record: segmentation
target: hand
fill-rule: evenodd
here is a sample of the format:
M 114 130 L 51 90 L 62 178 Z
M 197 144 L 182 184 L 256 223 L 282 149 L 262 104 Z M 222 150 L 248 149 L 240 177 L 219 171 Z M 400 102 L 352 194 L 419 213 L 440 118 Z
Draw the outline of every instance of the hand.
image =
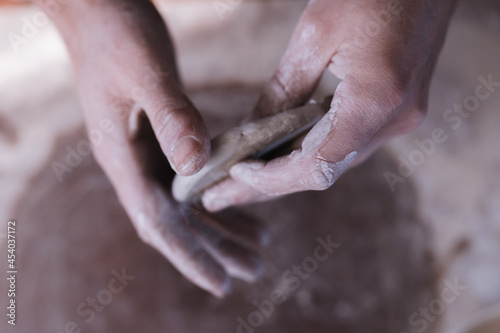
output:
M 430 80 L 438 55 L 443 43 L 448 23 L 455 4 L 455 0 L 417 1 L 395 0 L 382 0 L 370 1 L 316 0 L 310 1 L 298 24 L 288 48 L 277 71 L 266 86 L 252 115 L 252 119 L 268 116 L 303 104 L 313 92 L 326 68 L 342 80 L 336 91 L 329 111 L 305 137 L 300 148 L 288 155 L 265 162 L 258 161 L 239 163 L 230 169 L 231 178 L 205 192 L 203 199 L 204 207 L 213 212 L 230 206 L 271 199 L 294 192 L 310 190 L 324 190 L 330 187 L 347 168 L 364 160 L 385 141 L 393 137 L 410 131 L 420 124 L 426 112 Z
M 170 195 L 170 185 L 175 172 L 186 176 L 195 173 L 204 165 L 209 155 L 209 140 L 200 116 L 195 108 L 183 92 L 176 69 L 172 45 L 166 28 L 160 16 L 149 0 L 108 0 L 104 1 L 81 1 L 68 3 L 60 14 L 54 19 L 68 47 L 76 72 L 78 87 L 85 113 L 87 128 L 91 131 L 102 127 L 103 122 L 114 129 L 93 147 L 96 158 L 110 179 L 139 236 L 163 255 L 184 275 L 199 286 L 218 296 L 224 295 L 229 289 L 230 276 L 252 281 L 259 274 L 260 260 L 251 248 L 262 240 L 262 228 L 248 217 L 240 216 L 240 229 L 223 222 L 214 216 L 202 211 L 193 211 L 179 206 Z

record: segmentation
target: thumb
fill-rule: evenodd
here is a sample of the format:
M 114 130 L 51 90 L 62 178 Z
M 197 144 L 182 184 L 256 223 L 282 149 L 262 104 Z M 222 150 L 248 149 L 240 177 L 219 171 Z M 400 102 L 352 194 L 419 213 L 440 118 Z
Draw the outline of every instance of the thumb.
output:
M 266 162 L 244 162 L 237 164 L 231 168 L 230 173 L 233 179 L 248 185 L 258 192 L 275 196 L 309 190 L 325 190 L 330 187 L 354 160 L 373 136 L 401 106 L 402 98 L 388 90 L 386 86 L 363 80 L 359 81 L 351 77 L 347 77 L 337 88 L 330 110 L 315 126 L 307 135 L 302 143 L 302 148 L 289 155 Z
M 177 85 L 173 88 L 161 88 L 150 91 L 146 93 L 142 106 L 149 119 L 154 132 L 163 152 L 168 159 L 171 166 L 176 173 L 186 176 L 196 173 L 202 168 L 208 159 L 210 154 L 210 141 L 201 117 L 196 108 Z

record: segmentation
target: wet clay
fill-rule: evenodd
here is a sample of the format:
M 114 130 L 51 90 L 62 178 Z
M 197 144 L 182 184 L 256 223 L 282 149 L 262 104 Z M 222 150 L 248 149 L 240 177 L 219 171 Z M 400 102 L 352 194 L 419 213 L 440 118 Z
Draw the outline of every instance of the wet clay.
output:
M 305 106 L 290 110 L 233 128 L 215 137 L 211 143 L 211 155 L 205 166 L 197 173 L 189 177 L 179 175 L 174 178 L 172 189 L 174 198 L 181 202 L 191 202 L 202 194 L 205 190 L 228 177 L 230 168 L 235 164 L 247 158 L 253 157 L 257 158 L 264 155 L 280 145 L 293 139 L 310 129 L 317 121 L 321 119 L 328 110 L 324 103 L 312 103 Z

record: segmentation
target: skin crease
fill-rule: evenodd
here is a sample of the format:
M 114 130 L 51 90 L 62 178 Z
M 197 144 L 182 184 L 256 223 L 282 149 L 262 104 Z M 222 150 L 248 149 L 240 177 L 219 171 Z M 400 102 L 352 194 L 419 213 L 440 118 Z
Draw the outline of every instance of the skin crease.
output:
M 176 203 L 170 193 L 170 182 L 175 172 L 168 173 L 168 163 L 178 174 L 191 175 L 201 169 L 209 156 L 209 140 L 198 112 L 183 92 L 177 73 L 171 42 L 164 23 L 151 2 L 146 0 L 84 0 L 67 2 L 53 19 L 64 39 L 73 62 L 88 130 L 98 128 L 102 119 L 110 119 L 115 128 L 94 151 L 97 160 L 110 179 L 125 209 L 141 238 L 165 256 L 182 273 L 194 283 L 217 296 L 223 296 L 230 288 L 230 276 L 252 282 L 260 272 L 259 261 L 252 249 L 238 240 L 246 233 L 253 235 L 252 244 L 262 244 L 264 232 L 259 224 L 247 217 L 238 217 L 238 221 L 244 220 L 248 227 L 238 231 L 237 237 L 226 232 L 227 222 L 205 212 L 194 212 Z M 317 0 L 309 2 L 279 68 L 265 89 L 250 120 L 262 117 L 303 104 L 312 93 L 323 72 L 327 68 L 344 81 L 336 90 L 331 110 L 304 139 L 301 149 L 265 164 L 243 163 L 231 169 L 232 179 L 220 184 L 205 194 L 203 201 L 206 208 L 213 211 L 236 205 L 271 199 L 284 194 L 307 190 L 323 190 L 329 187 L 351 163 L 359 163 L 388 138 L 409 131 L 420 122 L 426 107 L 429 83 L 455 1 L 451 0 L 421 1 L 401 1 L 403 9 L 361 49 L 354 43 L 357 34 L 376 12 L 389 6 L 390 0 Z M 34 0 L 43 9 L 45 0 Z
M 260 99 L 249 120 L 261 118 L 305 103 L 313 92 L 323 73 L 327 69 L 342 80 L 335 93 L 330 110 L 307 135 L 299 148 L 288 155 L 265 162 L 241 162 L 230 169 L 231 178 L 207 191 L 202 199 L 205 207 L 210 211 L 217 211 L 232 206 L 273 199 L 281 195 L 308 190 L 324 190 L 330 187 L 348 167 L 361 163 L 382 144 L 392 137 L 409 132 L 420 124 L 426 112 L 430 79 L 441 48 L 456 1 L 452 0 L 422 1 L 403 1 L 383 0 L 371 1 L 314 0 L 309 3 L 298 24 L 279 67 L 265 87 Z
M 266 232 L 260 223 L 240 213 L 230 218 L 239 220 L 242 227 L 235 229 L 220 218 L 202 211 L 180 206 L 170 194 L 171 181 L 176 174 L 189 175 L 195 173 L 204 165 L 210 153 L 208 136 L 197 110 L 184 94 L 177 74 L 171 41 L 162 19 L 150 1 L 132 0 L 96 0 L 92 1 L 73 1 L 61 6 L 61 12 L 53 18 L 65 41 L 75 69 L 78 89 L 84 109 L 86 125 L 89 130 L 99 128 L 101 121 L 109 120 L 113 127 L 112 132 L 104 137 L 103 143 L 93 147 L 95 157 L 110 179 L 140 238 L 161 253 L 189 280 L 218 297 L 224 296 L 230 289 L 232 277 L 253 283 L 261 271 L 261 261 L 255 250 L 263 244 Z M 45 1 L 35 1 L 43 9 Z M 177 145 L 187 143 L 179 150 Z

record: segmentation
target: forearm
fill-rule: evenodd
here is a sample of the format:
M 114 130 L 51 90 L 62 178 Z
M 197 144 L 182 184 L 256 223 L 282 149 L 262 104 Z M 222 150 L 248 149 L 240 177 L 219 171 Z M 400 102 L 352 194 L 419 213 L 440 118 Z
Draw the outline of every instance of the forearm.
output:
M 153 5 L 150 0 L 33 0 L 33 2 L 43 10 L 54 23 L 65 42 L 72 57 L 82 53 L 81 48 L 86 46 L 82 44 L 82 36 L 94 34 L 96 37 L 103 33 L 102 29 L 115 29 L 121 24 L 137 24 L 143 17 L 155 12 Z M 115 32 L 119 34 L 120 30 Z

